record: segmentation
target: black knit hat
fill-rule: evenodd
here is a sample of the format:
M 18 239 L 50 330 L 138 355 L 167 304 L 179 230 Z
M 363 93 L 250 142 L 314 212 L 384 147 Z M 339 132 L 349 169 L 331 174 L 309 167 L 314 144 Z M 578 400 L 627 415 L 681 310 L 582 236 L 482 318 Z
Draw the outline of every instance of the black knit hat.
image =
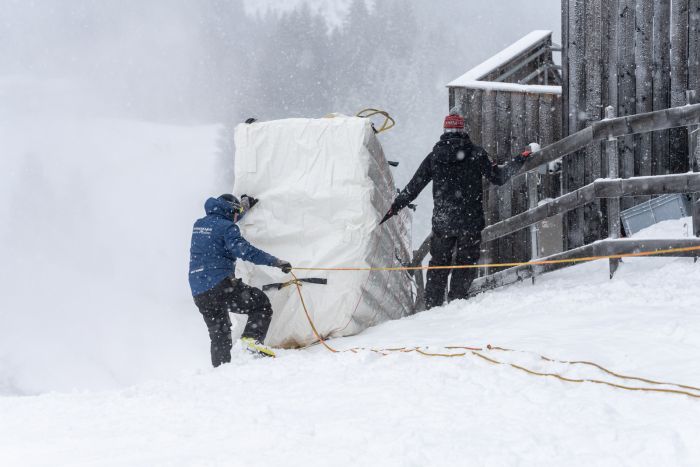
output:
M 238 210 L 241 206 L 240 200 L 233 195 L 231 194 L 223 194 L 218 197 L 218 199 L 228 202 L 231 206 L 232 206 L 234 210 Z

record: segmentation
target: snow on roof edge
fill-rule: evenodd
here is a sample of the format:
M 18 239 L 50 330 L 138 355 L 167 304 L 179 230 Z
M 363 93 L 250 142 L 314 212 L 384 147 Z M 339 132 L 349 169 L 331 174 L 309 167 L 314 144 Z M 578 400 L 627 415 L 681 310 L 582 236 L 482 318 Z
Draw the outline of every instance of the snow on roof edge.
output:
M 514 83 L 494 82 L 472 80 L 474 81 L 465 81 L 455 85 L 452 83 L 448 84 L 447 87 L 457 87 L 471 89 L 477 89 L 491 91 L 500 91 L 526 93 L 541 94 L 549 94 L 562 95 L 562 86 L 540 85 L 530 85 Z
M 495 69 L 510 61 L 534 45 L 552 34 L 552 30 L 534 30 L 517 41 L 470 70 L 458 78 L 447 84 L 448 87 L 462 87 L 463 83 L 477 81 Z

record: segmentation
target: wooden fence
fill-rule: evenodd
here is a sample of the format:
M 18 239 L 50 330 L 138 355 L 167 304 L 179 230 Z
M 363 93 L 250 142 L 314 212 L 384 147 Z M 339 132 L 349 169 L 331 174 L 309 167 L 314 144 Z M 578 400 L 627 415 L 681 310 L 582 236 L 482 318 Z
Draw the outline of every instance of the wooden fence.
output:
M 554 160 L 575 157 L 582 149 L 599 142 L 605 142 L 612 163 L 607 172 L 608 179 L 597 180 L 557 198 L 541 204 L 536 202 L 537 198 L 530 198 L 528 210 L 488 226 L 482 232 L 482 243 L 487 244 L 532 227 L 536 223 L 559 214 L 567 214 L 607 199 L 612 205 L 619 206 L 619 200 L 637 196 L 647 196 L 671 193 L 693 193 L 693 236 L 700 236 L 700 202 L 697 195 L 700 190 L 700 173 L 671 174 L 621 179 L 614 176 L 617 172 L 617 142 L 621 139 L 641 134 L 684 128 L 692 134 L 700 123 L 700 103 L 624 117 L 603 119 L 534 153 L 521 169 L 521 173 L 531 173 L 541 166 Z M 616 215 L 609 217 L 607 229 L 612 239 L 589 246 L 582 245 L 549 257 L 553 259 L 565 259 L 588 255 L 629 253 L 647 245 L 661 245 L 665 248 L 700 246 L 700 239 L 664 240 L 656 243 L 631 239 L 619 242 L 619 209 Z M 477 280 L 472 287 L 472 293 L 477 293 L 486 289 L 504 285 L 537 274 L 537 268 L 525 265 L 487 275 Z M 700 147 L 697 140 L 691 140 L 692 150 L 688 155 L 687 166 L 700 168 Z M 429 237 L 414 255 L 413 265 L 420 265 L 428 251 Z M 418 289 L 417 309 L 421 309 L 423 275 L 419 270 L 416 274 Z M 536 232 L 531 229 L 535 243 L 537 237 Z M 611 274 L 617 263 L 611 262 Z M 687 255 L 698 257 L 696 251 Z
M 611 106 L 617 116 L 626 116 L 686 105 L 686 90 L 700 91 L 700 0 L 562 0 L 562 49 L 563 102 L 562 127 L 564 136 L 573 134 L 604 117 L 604 107 Z M 682 128 L 623 137 L 618 143 L 619 176 L 623 178 L 686 172 L 688 168 L 688 129 Z M 606 174 L 608 158 L 601 142 L 596 142 L 564 160 L 562 170 L 563 192 L 573 191 Z M 567 248 L 574 248 L 606 236 L 606 205 L 598 201 L 584 208 L 575 210 L 567 216 L 565 242 Z M 625 209 L 646 198 L 623 198 L 621 208 Z

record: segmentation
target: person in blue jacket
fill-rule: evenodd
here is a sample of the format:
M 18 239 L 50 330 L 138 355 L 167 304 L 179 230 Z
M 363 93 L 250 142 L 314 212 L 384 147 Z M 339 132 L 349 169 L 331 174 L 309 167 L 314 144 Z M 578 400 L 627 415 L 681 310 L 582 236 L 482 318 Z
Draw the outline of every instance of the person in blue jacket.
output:
M 258 200 L 243 194 L 240 200 L 230 194 L 224 194 L 216 198 L 209 198 L 205 203 L 206 216 L 197 220 L 193 225 L 190 254 L 189 282 L 194 300 L 206 323 L 211 341 L 211 359 L 214 367 L 230 362 L 232 345 L 230 312 L 249 315 L 241 340 L 247 349 L 259 355 L 274 356 L 274 352 L 263 344 L 272 316 L 272 309 L 268 298 L 261 290 L 244 283 L 234 275 L 237 258 L 259 265 L 278 267 L 288 274 L 292 268 L 291 263 L 279 259 L 255 247 L 243 238 L 236 223 Z

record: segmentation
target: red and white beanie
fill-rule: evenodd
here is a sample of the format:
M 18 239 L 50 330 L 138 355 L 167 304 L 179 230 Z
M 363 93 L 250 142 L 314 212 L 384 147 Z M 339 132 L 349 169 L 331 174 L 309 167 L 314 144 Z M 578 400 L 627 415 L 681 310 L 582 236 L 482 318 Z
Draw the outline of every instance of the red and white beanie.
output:
M 445 118 L 443 126 L 444 130 L 450 130 L 463 131 L 465 126 L 465 121 L 463 117 L 459 115 L 455 114 L 450 114 Z

